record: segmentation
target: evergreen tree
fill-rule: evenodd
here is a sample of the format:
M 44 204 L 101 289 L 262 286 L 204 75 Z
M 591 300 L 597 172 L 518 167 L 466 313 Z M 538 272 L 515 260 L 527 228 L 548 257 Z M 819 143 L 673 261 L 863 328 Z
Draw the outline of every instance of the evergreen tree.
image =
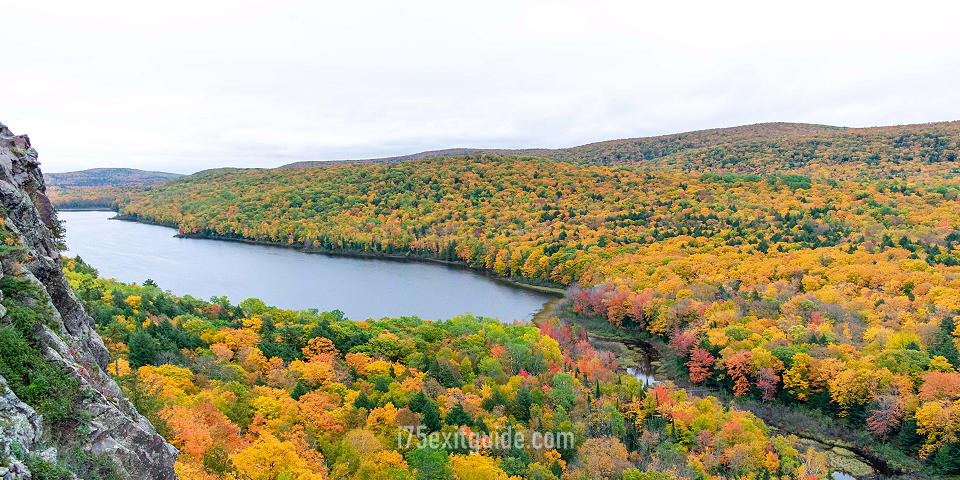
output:
M 492 395 L 483 399 L 481 406 L 484 410 L 491 411 L 495 406 L 502 405 L 507 405 L 506 399 L 505 399 L 500 392 L 499 388 L 495 387 L 494 386 Z
M 530 409 L 532 402 L 530 391 L 525 388 L 521 388 L 516 395 L 515 399 L 510 406 L 510 413 L 518 420 L 525 422 L 530 419 Z
M 960 367 L 960 354 L 954 342 L 952 333 L 956 327 L 952 317 L 946 317 L 941 322 L 941 328 L 934 340 L 934 345 L 931 351 L 931 355 L 939 355 L 944 357 L 956 368 Z
M 440 414 L 439 410 L 432 400 L 428 400 L 424 405 L 422 410 L 423 418 L 423 423 L 426 428 L 432 432 L 439 431 L 441 427 Z
M 462 404 L 458 403 L 447 415 L 444 422 L 448 425 L 462 426 L 460 425 L 471 427 L 473 426 L 473 421 L 470 415 L 463 408 Z
M 434 363 L 430 371 L 430 375 L 435 378 L 440 385 L 446 388 L 458 388 L 462 386 L 462 384 L 446 362 L 442 363 L 434 362 Z
M 940 474 L 947 475 L 955 475 L 960 474 L 960 443 L 956 442 L 948 443 L 938 450 L 934 459 L 934 464 Z
M 562 474 L 563 470 L 562 466 L 560 465 L 558 461 L 555 460 L 550 466 L 549 468 L 551 472 L 552 473 L 558 478 L 560 478 Z
M 428 401 L 427 397 L 422 391 L 418 391 L 417 393 L 412 396 L 410 400 L 408 405 L 410 410 L 416 413 L 422 413 L 425 405 Z
M 901 451 L 909 455 L 916 455 L 925 440 L 923 436 L 919 435 L 916 431 L 918 427 L 916 420 L 912 418 L 909 418 L 905 420 L 898 436 L 898 444 Z
M 489 433 L 489 429 L 486 425 L 482 418 L 483 417 L 478 417 L 475 423 L 473 430 L 477 432 Z
M 414 473 L 416 480 L 454 480 L 453 472 L 448 465 L 449 456 L 447 452 L 442 449 L 432 449 L 427 447 L 413 449 L 406 457 L 410 468 Z
M 157 345 L 153 338 L 144 330 L 139 330 L 130 336 L 129 347 L 129 361 L 133 369 L 148 365 L 154 365 L 157 361 Z
M 361 389 L 361 391 L 354 403 L 355 408 L 364 408 L 368 410 L 371 410 L 377 406 L 373 401 L 369 399 L 365 393 Z
M 298 401 L 303 395 L 307 393 L 307 389 L 306 389 L 299 380 L 290 395 L 293 399 Z

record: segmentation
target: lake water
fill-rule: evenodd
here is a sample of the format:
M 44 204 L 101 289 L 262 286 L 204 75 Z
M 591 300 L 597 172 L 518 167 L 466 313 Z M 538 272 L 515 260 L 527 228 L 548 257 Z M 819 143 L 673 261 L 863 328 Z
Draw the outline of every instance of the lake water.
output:
M 187 294 L 206 300 L 213 296 L 227 296 L 233 304 L 252 297 L 262 299 L 266 304 L 294 310 L 314 308 L 324 311 L 338 309 L 354 320 L 415 315 L 428 319 L 445 319 L 467 312 L 478 316 L 497 317 L 502 321 L 529 320 L 548 302 L 558 296 L 523 288 L 479 272 L 444 265 L 412 261 L 363 258 L 304 253 L 292 249 L 215 240 L 175 238 L 176 230 L 171 228 L 109 219 L 115 213 L 98 211 L 64 211 L 57 215 L 65 221 L 67 250 L 65 256 L 80 256 L 104 277 L 139 284 L 150 278 L 162 288 L 181 296 Z

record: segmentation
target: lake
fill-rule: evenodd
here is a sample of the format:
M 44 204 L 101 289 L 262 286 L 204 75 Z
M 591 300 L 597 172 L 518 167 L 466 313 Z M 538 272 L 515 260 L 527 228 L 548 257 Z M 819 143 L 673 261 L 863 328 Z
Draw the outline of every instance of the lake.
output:
M 226 296 L 234 304 L 251 297 L 263 300 L 266 304 L 293 310 L 316 308 L 322 311 L 341 310 L 352 320 L 415 315 L 427 319 L 446 319 L 467 312 L 477 316 L 496 317 L 503 321 L 530 320 L 545 304 L 559 296 L 525 288 L 477 271 L 427 262 L 302 253 L 293 249 L 218 240 L 176 238 L 173 228 L 108 219 L 115 213 L 103 211 L 62 211 L 57 215 L 65 222 L 67 251 L 64 256 L 80 256 L 104 277 L 138 285 L 151 278 L 162 288 L 180 296 L 187 294 L 207 300 L 213 296 Z

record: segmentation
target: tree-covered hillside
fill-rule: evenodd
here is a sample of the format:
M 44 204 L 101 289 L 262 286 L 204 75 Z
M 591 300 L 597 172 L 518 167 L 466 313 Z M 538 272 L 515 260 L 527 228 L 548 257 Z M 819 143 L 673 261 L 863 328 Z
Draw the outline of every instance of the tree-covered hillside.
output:
M 604 324 L 623 335 L 649 335 L 671 345 L 665 361 L 677 381 L 780 407 L 819 412 L 854 430 L 869 431 L 885 459 L 910 457 L 941 473 L 960 473 L 956 452 L 960 449 L 960 353 L 960 171 L 957 123 L 855 130 L 813 129 L 781 138 L 738 139 L 699 149 L 685 146 L 654 161 L 617 160 L 618 166 L 591 165 L 529 157 L 482 155 L 427 159 L 388 165 L 335 165 L 303 169 L 214 171 L 175 180 L 161 186 L 120 190 L 115 198 L 121 215 L 178 226 L 184 234 L 263 241 L 312 250 L 419 256 L 459 262 L 521 280 L 570 286 L 568 323 Z M 604 153 L 588 154 L 591 163 L 606 163 Z
M 176 467 L 181 479 L 437 479 L 476 480 L 585 478 L 596 479 L 634 479 L 771 477 L 827 478 L 825 455 L 800 445 L 796 437 L 776 434 L 750 412 L 724 407 L 715 397 L 695 398 L 669 383 L 650 388 L 618 370 L 612 354 L 590 346 L 584 329 L 548 323 L 540 326 L 512 325 L 467 315 L 436 322 L 410 317 L 362 321 L 347 320 L 340 312 L 292 311 L 269 307 L 253 298 L 232 306 L 224 297 L 207 301 L 171 295 L 148 281 L 141 287 L 98 278 L 96 271 L 78 259 L 67 261 L 65 273 L 112 351 L 111 369 L 141 412 L 181 451 Z M 510 438 L 508 443 L 487 442 L 488 437 Z
M 938 173 L 941 169 L 929 166 L 943 162 L 954 163 L 960 153 L 960 122 L 939 123 L 869 128 L 846 128 L 821 125 L 790 123 L 769 123 L 695 131 L 661 136 L 604 141 L 575 147 L 556 149 L 481 149 L 461 148 L 423 152 L 417 154 L 368 160 L 328 162 L 318 161 L 289 164 L 280 168 L 301 168 L 346 163 L 392 163 L 430 158 L 483 154 L 533 156 L 571 162 L 612 166 L 630 166 L 691 172 L 754 174 L 791 173 L 819 176 L 824 175 L 834 178 L 904 178 L 914 176 L 917 172 Z M 945 170 L 956 174 L 955 164 Z
M 278 168 L 300 168 L 349 163 L 376 164 L 393 163 L 431 158 L 484 154 L 499 155 L 533 156 L 561 160 L 605 164 L 651 160 L 687 150 L 719 146 L 738 141 L 801 136 L 837 131 L 838 127 L 819 125 L 778 122 L 694 131 L 676 134 L 599 142 L 568 148 L 553 149 L 541 148 L 513 149 L 453 148 L 392 157 L 356 160 L 316 161 L 303 161 L 284 165 Z
M 72 172 L 48 173 L 44 175 L 45 183 L 48 188 L 67 189 L 94 187 L 140 185 L 148 185 L 183 176 L 180 174 L 140 170 L 127 168 L 97 168 Z

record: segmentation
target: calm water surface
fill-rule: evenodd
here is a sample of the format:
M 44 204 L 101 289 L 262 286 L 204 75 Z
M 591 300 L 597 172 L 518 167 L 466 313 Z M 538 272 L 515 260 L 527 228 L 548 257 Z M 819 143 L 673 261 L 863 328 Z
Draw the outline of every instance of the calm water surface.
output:
M 203 299 L 226 295 L 233 304 L 252 297 L 259 298 L 267 304 L 294 310 L 316 308 L 322 311 L 338 309 L 354 320 L 411 315 L 432 319 L 445 319 L 467 312 L 478 316 L 497 317 L 503 321 L 528 320 L 555 296 L 519 287 L 474 271 L 428 263 L 309 254 L 283 248 L 214 240 L 175 238 L 176 229 L 109 219 L 114 212 L 66 211 L 58 214 L 65 221 L 67 250 L 65 256 L 80 256 L 99 271 L 101 276 L 139 285 L 151 278 L 162 288 L 180 296 L 187 294 Z

